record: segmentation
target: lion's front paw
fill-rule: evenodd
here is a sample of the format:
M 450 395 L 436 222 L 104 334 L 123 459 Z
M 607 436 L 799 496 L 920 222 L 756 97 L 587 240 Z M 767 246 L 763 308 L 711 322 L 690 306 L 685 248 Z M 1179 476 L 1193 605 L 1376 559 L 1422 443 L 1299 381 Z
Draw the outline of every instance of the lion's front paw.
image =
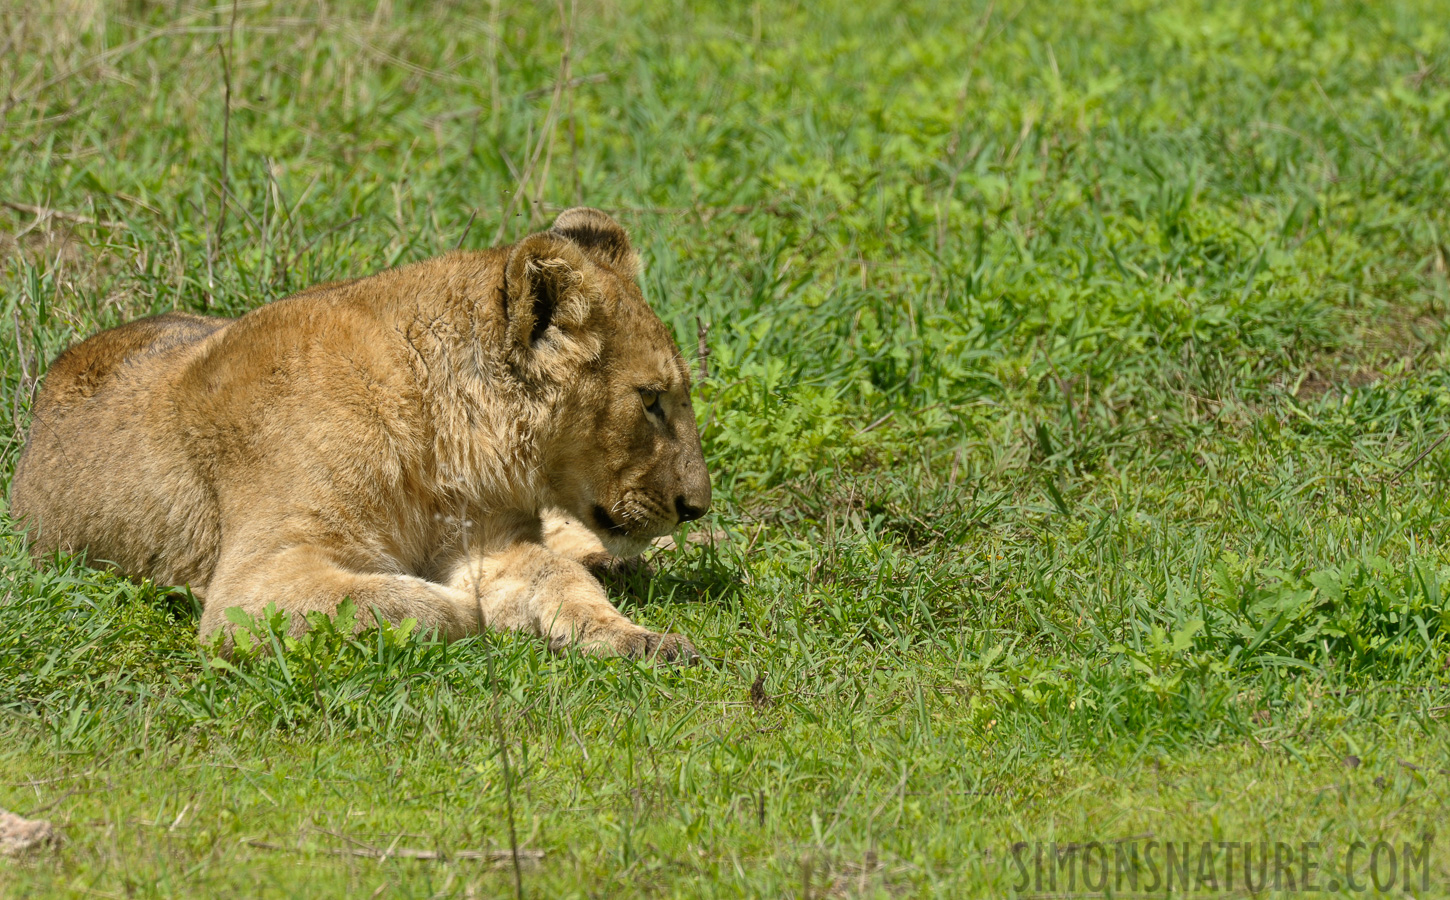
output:
M 680 633 L 663 633 L 645 632 L 645 647 L 643 653 L 638 655 L 652 659 L 658 659 L 683 665 L 693 665 L 699 662 L 700 655 L 689 639 Z
M 551 649 L 561 651 L 571 644 L 583 652 L 603 656 L 621 656 L 634 659 L 660 660 L 685 665 L 692 665 L 699 661 L 700 655 L 688 638 L 678 633 L 658 633 L 630 624 L 622 624 L 595 629 L 576 642 L 558 636 L 550 642 Z

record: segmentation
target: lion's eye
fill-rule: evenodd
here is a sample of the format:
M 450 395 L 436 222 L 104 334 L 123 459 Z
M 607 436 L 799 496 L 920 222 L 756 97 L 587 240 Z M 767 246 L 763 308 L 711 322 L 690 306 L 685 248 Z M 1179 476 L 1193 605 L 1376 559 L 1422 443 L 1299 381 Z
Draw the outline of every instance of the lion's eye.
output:
M 662 415 L 662 410 L 660 406 L 660 393 L 656 391 L 648 389 L 641 389 L 639 393 L 643 404 L 647 412 L 658 415 Z

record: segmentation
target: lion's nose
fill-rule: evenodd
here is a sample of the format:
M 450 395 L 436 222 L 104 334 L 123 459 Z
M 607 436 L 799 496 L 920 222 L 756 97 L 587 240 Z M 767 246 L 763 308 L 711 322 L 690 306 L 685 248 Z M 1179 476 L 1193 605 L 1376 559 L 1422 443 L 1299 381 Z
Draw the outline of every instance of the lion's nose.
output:
M 676 497 L 675 506 L 679 519 L 680 523 L 691 521 L 699 518 L 705 514 L 705 508 L 694 506 L 689 503 L 683 495 Z

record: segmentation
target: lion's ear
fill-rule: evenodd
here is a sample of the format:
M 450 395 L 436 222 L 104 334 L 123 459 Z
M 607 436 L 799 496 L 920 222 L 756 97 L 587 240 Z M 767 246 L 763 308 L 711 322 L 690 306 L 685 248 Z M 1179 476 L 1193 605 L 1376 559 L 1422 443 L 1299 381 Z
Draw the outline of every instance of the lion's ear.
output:
M 564 211 L 557 218 L 551 229 L 552 233 L 565 237 L 581 248 L 587 255 L 631 277 L 637 277 L 639 269 L 639 259 L 631 245 L 627 233 L 611 216 L 599 210 L 586 207 L 576 207 Z
M 590 294 L 586 287 L 589 265 L 577 248 L 557 235 L 545 232 L 531 235 L 518 243 L 510 253 L 505 271 L 505 295 L 507 303 L 507 333 L 511 346 L 526 352 L 536 349 L 554 327 L 565 333 L 575 331 L 585 324 L 589 313 Z

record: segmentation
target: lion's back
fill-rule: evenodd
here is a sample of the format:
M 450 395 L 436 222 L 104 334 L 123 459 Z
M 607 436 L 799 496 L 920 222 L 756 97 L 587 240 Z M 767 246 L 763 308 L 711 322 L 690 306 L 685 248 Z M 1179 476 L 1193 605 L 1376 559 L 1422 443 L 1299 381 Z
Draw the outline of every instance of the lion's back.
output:
M 126 571 L 178 583 L 192 580 L 216 549 L 206 540 L 215 520 L 204 485 L 188 474 L 184 450 L 174 444 L 156 417 L 165 413 L 154 403 L 157 385 L 179 371 L 206 339 L 227 326 L 230 320 L 182 313 L 169 313 L 137 320 L 97 334 L 67 349 L 51 364 L 35 401 L 30 434 L 11 483 L 10 512 L 26 523 L 35 552 L 88 550 L 93 559 L 113 562 Z M 159 559 L 170 559 L 163 572 L 155 570 Z
M 230 320 L 178 312 L 169 312 L 132 321 L 98 333 L 68 348 L 55 359 L 48 370 L 34 406 L 37 414 L 53 414 L 85 402 L 111 381 L 122 368 L 146 359 L 176 355 L 177 350 L 184 350 L 225 326 Z

